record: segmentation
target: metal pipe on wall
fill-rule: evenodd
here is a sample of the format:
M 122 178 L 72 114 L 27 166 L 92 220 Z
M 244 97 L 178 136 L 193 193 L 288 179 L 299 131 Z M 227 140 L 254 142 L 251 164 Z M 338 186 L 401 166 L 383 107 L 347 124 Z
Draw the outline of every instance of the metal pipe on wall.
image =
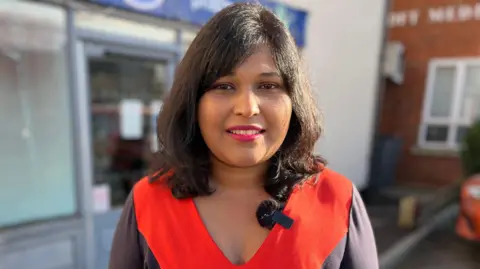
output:
M 372 138 L 370 144 L 369 169 L 368 168 L 367 179 L 370 183 L 373 175 L 372 166 L 374 159 L 376 139 L 378 130 L 380 126 L 381 115 L 383 106 L 384 98 L 384 94 L 386 87 L 385 80 L 383 74 L 383 63 L 385 58 L 385 54 L 384 52 L 387 45 L 389 35 L 389 27 L 387 21 L 392 2 L 392 0 L 387 0 L 385 3 L 383 20 L 384 26 L 382 30 L 381 46 L 380 53 L 378 59 L 378 73 L 376 89 L 376 96 L 374 106 L 374 111 L 373 116 L 374 118 L 372 126 Z M 369 189 L 368 187 L 366 192 L 371 193 Z
M 81 89 L 78 87 L 79 77 L 78 78 L 79 69 L 77 45 L 78 40 L 76 32 L 75 21 L 75 10 L 69 5 L 65 5 L 66 15 L 67 47 L 67 63 L 70 75 L 68 79 L 70 92 L 71 116 L 73 124 L 74 146 L 75 157 L 74 155 L 75 166 L 77 203 L 80 209 L 79 212 L 83 219 L 85 235 L 82 242 L 84 245 L 80 246 L 81 250 L 77 250 L 79 257 L 85 257 L 85 259 L 77 259 L 77 264 L 80 268 L 93 269 L 95 264 L 94 246 L 94 238 L 93 215 L 89 208 L 90 192 L 88 171 L 83 169 L 86 158 L 82 158 L 86 154 L 81 142 L 82 138 L 80 137 L 81 131 L 85 123 L 82 123 L 81 106 L 89 105 L 80 103 L 87 101 L 76 96 Z

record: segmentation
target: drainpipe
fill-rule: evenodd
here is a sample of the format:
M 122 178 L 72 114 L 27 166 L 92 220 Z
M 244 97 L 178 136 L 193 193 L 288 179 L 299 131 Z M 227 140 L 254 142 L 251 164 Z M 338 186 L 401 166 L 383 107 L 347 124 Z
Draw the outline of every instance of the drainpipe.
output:
M 383 74 L 383 64 L 385 56 L 384 52 L 386 48 L 388 40 L 389 29 L 388 22 L 388 16 L 393 0 L 387 0 L 384 6 L 383 27 L 381 42 L 381 48 L 380 53 L 378 59 L 378 67 L 376 89 L 376 93 L 374 105 L 374 110 L 373 117 L 374 117 L 372 129 L 372 138 L 370 142 L 370 147 L 369 166 L 367 175 L 367 179 L 369 183 L 370 183 L 372 175 L 372 165 L 374 156 L 374 152 L 376 141 L 377 134 L 380 124 L 381 115 L 384 98 L 384 93 L 386 86 L 385 80 Z M 368 193 L 371 188 L 370 184 L 369 184 L 366 189 Z

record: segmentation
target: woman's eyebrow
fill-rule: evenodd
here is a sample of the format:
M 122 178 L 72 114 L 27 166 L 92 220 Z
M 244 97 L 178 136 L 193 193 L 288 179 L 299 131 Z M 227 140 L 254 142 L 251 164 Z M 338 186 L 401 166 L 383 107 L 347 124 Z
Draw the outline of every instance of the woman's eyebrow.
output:
M 265 72 L 260 74 L 259 76 L 266 77 L 281 77 L 281 76 L 278 72 L 274 71 L 275 72 Z
M 271 71 L 273 72 L 263 72 L 258 75 L 258 76 L 263 77 L 281 77 L 280 73 L 276 71 Z M 227 77 L 235 76 L 235 72 L 229 72 L 229 73 L 224 76 Z

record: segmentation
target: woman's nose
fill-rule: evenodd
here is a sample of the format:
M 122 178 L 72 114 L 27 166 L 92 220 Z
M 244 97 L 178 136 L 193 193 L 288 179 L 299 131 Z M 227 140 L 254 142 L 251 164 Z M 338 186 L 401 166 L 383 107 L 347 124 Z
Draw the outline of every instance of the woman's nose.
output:
M 241 116 L 249 118 L 259 114 L 260 113 L 258 96 L 250 89 L 246 89 L 244 90 L 240 90 L 235 98 L 234 111 L 233 111 L 235 115 Z

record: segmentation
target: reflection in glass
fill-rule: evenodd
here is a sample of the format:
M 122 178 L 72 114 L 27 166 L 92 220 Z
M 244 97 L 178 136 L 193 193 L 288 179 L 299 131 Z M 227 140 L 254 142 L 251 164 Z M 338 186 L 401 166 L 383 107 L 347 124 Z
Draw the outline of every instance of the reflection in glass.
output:
M 462 144 L 465 137 L 469 129 L 469 127 L 465 126 L 458 126 L 456 130 L 456 142 L 459 146 L 460 145 Z
M 460 117 L 467 120 L 467 121 L 471 120 L 475 120 L 476 117 L 480 116 L 479 114 L 480 90 L 480 66 L 468 66 L 466 70 L 465 86 L 463 92 L 462 104 L 461 106 Z
M 0 18 L 3 34 L 0 38 L 0 208 L 0 227 L 11 226 L 73 215 L 77 210 L 76 198 L 71 107 L 69 91 L 66 45 L 65 13 L 62 8 L 30 3 L 26 1 L 12 1 L 0 6 Z
M 449 129 L 447 125 L 428 125 L 427 128 L 426 137 L 426 141 L 429 142 L 446 142 L 448 137 L 448 131 Z
M 129 58 L 117 55 L 108 55 L 101 58 L 90 58 L 89 65 L 92 111 L 92 126 L 94 169 L 94 181 L 95 185 L 108 184 L 110 188 L 112 206 L 118 206 L 123 204 L 134 183 L 146 174 L 152 153 L 155 125 L 152 119 L 159 112 L 150 110 L 151 102 L 158 100 L 163 100 L 166 92 L 165 86 L 166 76 L 166 62 L 155 62 L 142 59 Z M 144 117 L 143 124 L 142 136 L 137 139 L 124 139 L 120 133 L 120 121 L 119 104 L 124 100 L 138 100 L 144 104 L 139 116 Z
M 430 110 L 430 115 L 433 117 L 449 117 L 451 112 L 451 107 L 454 89 L 456 71 L 455 67 L 438 67 L 435 74 L 435 79 L 433 87 L 433 91 L 432 102 Z

